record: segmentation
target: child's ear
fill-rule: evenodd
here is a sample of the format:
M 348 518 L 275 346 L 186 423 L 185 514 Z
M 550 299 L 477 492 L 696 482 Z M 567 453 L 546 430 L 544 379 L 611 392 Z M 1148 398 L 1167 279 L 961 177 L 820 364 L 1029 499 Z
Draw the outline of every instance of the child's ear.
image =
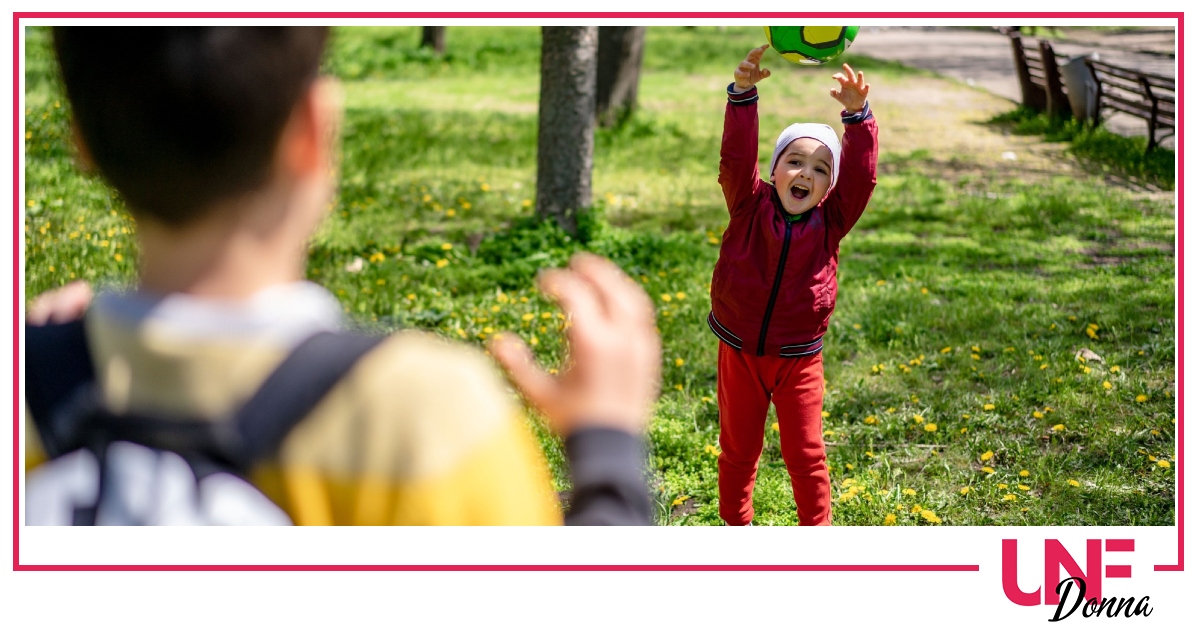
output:
M 296 176 L 325 175 L 332 168 L 335 151 L 340 134 L 342 111 L 342 96 L 339 84 L 334 79 L 322 77 L 315 80 L 296 105 L 281 135 L 278 157 L 287 171 Z
M 88 147 L 79 128 L 76 120 L 72 116 L 71 123 L 71 135 L 75 150 L 75 154 L 78 168 L 82 171 L 89 173 L 95 171 L 95 164 Z

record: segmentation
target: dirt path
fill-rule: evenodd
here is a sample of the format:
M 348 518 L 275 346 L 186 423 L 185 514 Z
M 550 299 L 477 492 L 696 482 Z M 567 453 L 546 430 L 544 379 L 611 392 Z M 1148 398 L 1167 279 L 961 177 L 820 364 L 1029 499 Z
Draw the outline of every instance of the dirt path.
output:
M 996 31 L 941 27 L 863 27 L 852 48 L 853 52 L 938 73 L 1016 103 L 1020 97 L 1009 39 Z M 1126 32 L 1104 33 L 1079 29 L 1065 29 L 1060 40 L 1051 40 L 1056 52 L 1070 56 L 1098 52 L 1102 60 L 1123 66 L 1175 77 L 1175 35 L 1172 29 L 1149 28 Z M 1146 136 L 1146 122 L 1133 117 L 1118 115 L 1109 120 L 1107 125 L 1113 132 L 1131 136 Z M 1174 149 L 1174 137 L 1162 142 L 1164 147 Z

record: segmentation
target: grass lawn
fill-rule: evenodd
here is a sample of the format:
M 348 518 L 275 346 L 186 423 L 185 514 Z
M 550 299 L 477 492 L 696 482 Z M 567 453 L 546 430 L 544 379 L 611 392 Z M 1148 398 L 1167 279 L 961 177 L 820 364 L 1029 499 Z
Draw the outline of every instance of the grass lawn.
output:
M 1175 518 L 1175 210 L 1170 198 L 1112 186 L 1054 146 L 986 124 L 1003 106 L 989 96 L 924 73 L 848 54 L 849 62 L 868 73 L 881 133 L 880 181 L 865 216 L 842 244 L 838 302 L 826 340 L 825 432 L 833 487 L 835 525 L 1171 525 Z M 349 314 L 371 327 L 420 327 L 475 345 L 502 329 L 519 332 L 548 367 L 560 360 L 562 316 L 531 287 L 538 268 L 562 263 L 582 248 L 611 257 L 642 283 L 656 303 L 664 345 L 664 390 L 650 429 L 649 466 L 663 524 L 717 524 L 715 367 L 717 340 L 707 329 L 708 287 L 727 215 L 716 177 L 725 87 L 737 62 L 762 39 L 761 28 L 650 28 L 638 112 L 622 127 L 597 132 L 593 207 L 580 240 L 530 220 L 535 186 L 539 39 L 537 28 L 450 27 L 444 59 L 416 49 L 417 28 L 346 28 L 336 30 L 327 69 L 343 78 L 347 102 L 341 196 L 313 245 L 307 275 L 335 292 Z M 101 183 L 76 172 L 70 153 L 67 111 L 55 79 L 45 30 L 30 29 L 27 42 L 25 289 L 29 296 L 79 277 L 101 285 L 129 285 L 137 256 L 132 224 L 120 200 Z M 827 69 L 804 69 L 767 57 L 776 75 L 762 85 L 760 155 L 767 157 L 779 130 L 796 119 L 838 124 Z M 795 508 L 770 417 L 755 498 L 757 524 L 795 524 Z M 568 487 L 560 444 L 532 421 L 560 489 Z M 1008 143 L 1021 143 L 1021 161 L 997 158 Z

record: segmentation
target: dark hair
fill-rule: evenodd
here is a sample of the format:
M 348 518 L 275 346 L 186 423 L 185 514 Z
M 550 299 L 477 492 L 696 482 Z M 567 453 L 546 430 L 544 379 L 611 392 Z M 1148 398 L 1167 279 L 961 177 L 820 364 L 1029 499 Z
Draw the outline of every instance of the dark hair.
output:
M 177 227 L 189 223 L 215 202 L 253 190 L 264 183 L 282 130 L 295 105 L 317 76 L 328 27 L 270 27 L 216 26 L 208 27 L 54 27 L 54 46 L 78 131 L 100 173 L 122 194 L 135 216 L 147 216 Z

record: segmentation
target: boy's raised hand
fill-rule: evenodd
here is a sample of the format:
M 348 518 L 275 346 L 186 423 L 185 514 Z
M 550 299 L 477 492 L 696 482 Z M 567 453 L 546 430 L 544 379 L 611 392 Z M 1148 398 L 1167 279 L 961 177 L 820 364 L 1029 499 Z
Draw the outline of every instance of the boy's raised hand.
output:
M 570 350 L 560 373 L 552 376 L 538 367 L 530 349 L 516 335 L 506 334 L 490 343 L 491 353 L 507 371 L 512 381 L 530 404 L 547 417 L 551 429 L 564 437 L 582 428 L 612 428 L 639 435 L 644 431 L 659 391 L 661 368 L 661 343 L 655 327 L 655 307 L 641 288 L 609 260 L 588 254 L 576 254 L 566 268 L 543 272 L 539 278 L 540 287 L 567 313 L 566 335 Z
M 858 72 L 856 76 L 850 65 L 844 63 L 842 67 L 843 72 L 835 73 L 832 78 L 839 82 L 841 88 L 831 88 L 830 92 L 831 96 L 841 103 L 846 110 L 853 113 L 861 112 L 865 105 L 870 86 L 865 80 L 863 72 Z
M 747 91 L 760 81 L 772 75 L 769 70 L 759 66 L 762 57 L 769 44 L 765 44 L 750 51 L 744 60 L 739 64 L 734 73 L 734 85 L 736 91 L 743 92 Z

